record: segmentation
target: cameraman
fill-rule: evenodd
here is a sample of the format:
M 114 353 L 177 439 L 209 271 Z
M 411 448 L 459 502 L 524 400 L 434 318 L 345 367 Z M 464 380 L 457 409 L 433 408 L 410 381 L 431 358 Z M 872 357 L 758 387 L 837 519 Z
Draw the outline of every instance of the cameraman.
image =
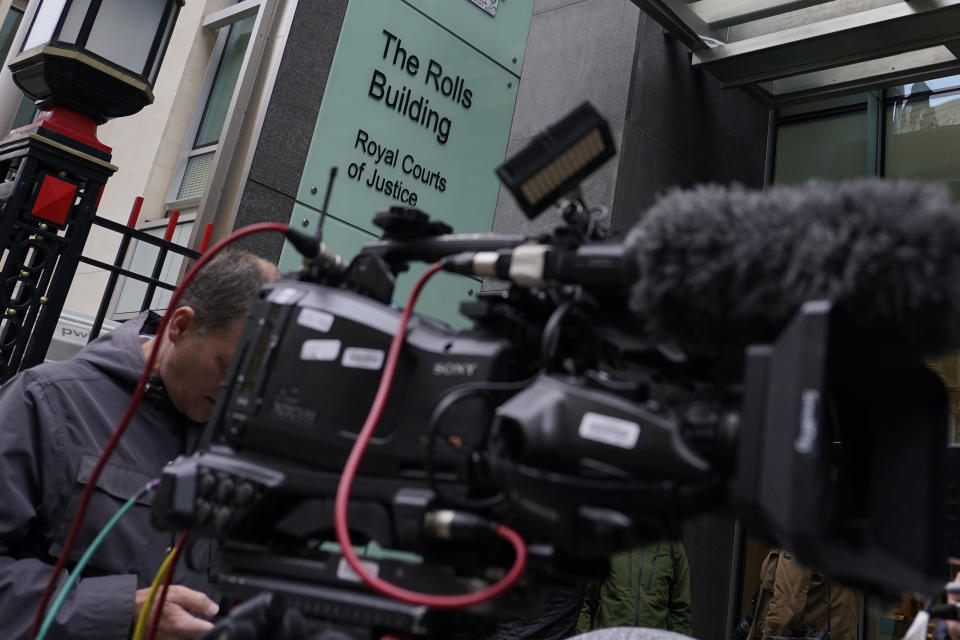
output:
M 5 640 L 26 638 L 39 602 L 97 460 L 129 402 L 153 345 L 159 318 L 148 311 L 86 346 L 71 360 L 40 365 L 17 375 L 0 390 L 0 616 Z M 201 270 L 171 315 L 147 392 L 126 433 L 98 479 L 72 558 L 73 564 L 126 499 L 158 474 L 167 462 L 194 446 L 204 422 L 210 417 L 224 375 L 243 328 L 250 303 L 261 285 L 280 275 L 272 264 L 246 252 L 227 252 L 216 257 Z M 173 541 L 171 534 L 154 531 L 149 522 L 150 495 L 133 507 L 110 534 L 59 611 L 49 635 L 58 640 L 90 639 L 125 640 L 145 602 L 149 585 Z M 178 570 L 162 613 L 159 637 L 168 640 L 196 638 L 213 626 L 206 620 L 219 610 L 208 594 L 216 595 L 203 571 Z M 185 550 L 187 565 L 206 565 L 213 550 L 206 541 Z

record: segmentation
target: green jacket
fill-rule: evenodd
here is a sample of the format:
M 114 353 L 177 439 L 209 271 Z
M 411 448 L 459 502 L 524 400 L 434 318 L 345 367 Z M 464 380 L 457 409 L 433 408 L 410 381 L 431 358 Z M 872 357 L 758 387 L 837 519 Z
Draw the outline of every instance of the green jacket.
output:
M 611 556 L 609 574 L 602 583 L 594 583 L 588 587 L 577 626 L 578 633 L 616 626 L 635 626 L 665 629 L 688 635 L 692 635 L 692 615 L 689 568 L 684 548 L 680 542 L 660 542 Z

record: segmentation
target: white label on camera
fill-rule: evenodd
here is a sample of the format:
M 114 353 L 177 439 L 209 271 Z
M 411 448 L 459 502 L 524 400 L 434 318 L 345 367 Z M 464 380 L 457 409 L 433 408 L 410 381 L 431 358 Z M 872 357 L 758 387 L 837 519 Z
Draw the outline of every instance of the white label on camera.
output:
M 583 417 L 579 426 L 579 434 L 581 438 L 598 442 L 626 449 L 634 449 L 640 433 L 640 425 L 634 422 L 626 420 L 591 412 L 586 412 Z
M 375 370 L 379 370 L 383 365 L 385 354 L 383 350 L 353 347 L 350 347 L 344 350 L 341 363 L 344 367 Z
M 283 288 L 274 289 L 268 297 L 268 301 L 278 304 L 290 304 L 296 301 L 300 296 L 300 291 L 294 288 L 285 287 Z
M 331 361 L 336 360 L 340 353 L 341 344 L 341 340 L 308 340 L 303 342 L 300 353 L 301 360 L 308 361 Z
M 815 389 L 805 389 L 800 396 L 802 402 L 799 429 L 799 433 L 794 443 L 795 450 L 800 454 L 804 455 L 812 453 L 816 449 L 819 429 L 817 415 L 820 396 L 819 391 Z
M 357 583 L 363 582 L 361 578 L 349 564 L 344 556 L 340 558 L 337 570 L 337 578 L 341 580 Z M 379 567 L 377 563 L 367 560 L 360 560 L 361 564 L 367 571 L 377 577 L 379 572 Z
M 299 325 L 325 333 L 330 330 L 334 321 L 334 316 L 326 312 L 308 308 L 302 308 L 298 316 L 297 321 Z

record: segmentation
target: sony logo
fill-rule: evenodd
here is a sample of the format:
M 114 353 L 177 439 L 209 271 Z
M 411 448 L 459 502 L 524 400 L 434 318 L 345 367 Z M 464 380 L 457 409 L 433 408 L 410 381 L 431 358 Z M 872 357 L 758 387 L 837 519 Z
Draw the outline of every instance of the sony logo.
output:
M 476 371 L 478 367 L 478 363 L 474 362 L 438 362 L 433 365 L 432 373 L 436 376 L 472 376 Z

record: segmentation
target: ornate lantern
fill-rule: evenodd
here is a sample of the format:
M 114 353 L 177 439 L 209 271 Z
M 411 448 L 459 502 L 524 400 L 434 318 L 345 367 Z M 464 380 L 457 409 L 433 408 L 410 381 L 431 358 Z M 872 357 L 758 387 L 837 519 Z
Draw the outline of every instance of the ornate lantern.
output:
M 111 118 L 134 114 L 153 101 L 152 89 L 183 0 L 41 0 L 25 38 L 21 52 L 9 64 L 14 80 L 27 96 L 37 101 L 37 108 L 64 107 L 89 117 L 99 124 Z

